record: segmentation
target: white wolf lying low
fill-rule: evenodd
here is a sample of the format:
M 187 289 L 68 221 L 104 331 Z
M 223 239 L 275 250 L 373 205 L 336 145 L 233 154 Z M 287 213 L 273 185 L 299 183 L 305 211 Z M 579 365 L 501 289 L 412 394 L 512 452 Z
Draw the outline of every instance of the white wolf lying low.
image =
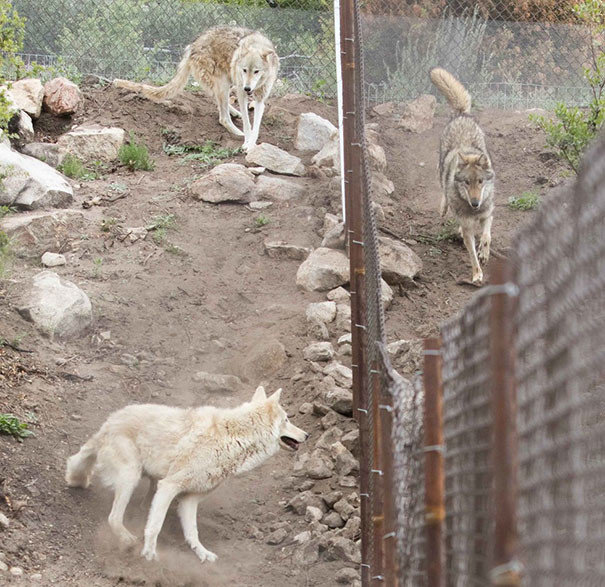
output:
M 123 525 L 124 512 L 134 490 L 143 474 L 158 481 L 145 530 L 144 547 L 141 554 L 149 560 L 157 558 L 156 542 L 170 504 L 177 495 L 182 494 L 178 510 L 185 538 L 201 561 L 215 561 L 216 555 L 205 548 L 199 541 L 196 518 L 198 501 L 227 478 L 253 469 L 278 451 L 280 444 L 294 451 L 308 437 L 307 433 L 290 423 L 285 412 L 279 403 L 281 388 L 267 400 L 264 388 L 258 387 L 251 401 L 231 409 L 221 409 L 208 406 L 186 409 L 150 404 L 128 406 L 111 414 L 98 432 L 81 447 L 80 451 L 67 460 L 66 483 L 73 487 L 88 487 L 94 467 L 105 484 L 113 488 L 115 495 L 109 518 L 110 527 L 123 544 L 132 544 L 137 540 Z

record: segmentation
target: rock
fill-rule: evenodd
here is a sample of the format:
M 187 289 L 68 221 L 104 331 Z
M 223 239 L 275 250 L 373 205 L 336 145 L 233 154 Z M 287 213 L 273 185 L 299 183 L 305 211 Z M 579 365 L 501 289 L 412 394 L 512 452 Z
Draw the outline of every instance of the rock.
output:
M 367 148 L 368 156 L 369 154 L 371 168 L 378 171 L 383 172 L 386 170 L 387 166 L 386 155 L 384 150 L 379 144 L 369 143 Z
M 381 279 L 381 299 L 383 306 L 385 310 L 389 308 L 392 302 L 394 295 L 393 290 L 384 279 Z
M 285 201 L 302 198 L 306 194 L 306 190 L 305 186 L 299 184 L 294 181 L 266 176 L 261 176 L 256 183 L 256 196 L 259 198 L 274 201 Z
M 4 561 L 0 560 L 0 572 L 4 572 L 8 571 L 9 567 L 8 566 Z
M 412 341 L 403 339 L 387 344 L 386 348 L 388 353 L 393 357 L 397 357 L 406 353 L 411 349 Z
M 394 112 L 395 108 L 395 104 L 392 102 L 387 102 L 385 103 L 378 104 L 373 107 L 372 111 L 375 115 L 382 116 L 391 116 Z
M 350 540 L 354 540 L 355 541 L 359 539 L 361 534 L 361 520 L 359 516 L 351 516 L 347 521 L 340 535 Z
M 340 499 L 342 500 L 337 501 L 333 506 L 334 511 L 337 512 L 344 521 L 347 521 L 356 510 L 356 508 L 352 505 L 345 499 Z
M 322 495 L 322 498 L 325 503 L 327 507 L 331 509 L 334 505 L 337 502 L 341 499 L 343 495 L 341 491 L 333 491 L 326 494 Z
M 318 248 L 313 251 L 301 265 L 298 270 L 296 278 L 298 286 L 308 291 L 326 291 L 347 283 L 349 280 L 349 261 L 344 252 L 338 250 L 325 248 Z
M 378 171 L 373 171 L 371 179 L 371 189 L 374 198 L 381 200 L 393 194 L 395 190 L 394 183 L 390 180 L 382 173 Z
M 307 332 L 310 337 L 317 340 L 324 341 L 329 341 L 330 335 L 326 324 L 322 322 L 309 322 L 307 325 Z
M 64 265 L 66 264 L 66 259 L 64 255 L 50 252 L 46 252 L 42 255 L 41 262 L 45 267 L 52 267 Z
M 404 283 L 415 278 L 419 274 L 422 269 L 422 261 L 411 249 L 402 243 L 386 237 L 379 237 L 379 252 L 383 279 L 390 284 Z
M 22 153 L 31 157 L 33 157 L 55 168 L 61 164 L 64 156 L 60 151 L 59 146 L 55 143 L 50 143 L 30 142 L 21 148 Z
M 130 243 L 133 243 L 140 240 L 145 240 L 149 231 L 148 231 L 146 227 L 128 227 L 126 230 L 126 234 Z
M 309 491 L 304 491 L 297 495 L 289 501 L 286 507 L 292 510 L 299 515 L 304 515 L 309 506 L 321 509 L 322 513 L 326 511 L 326 507 L 321 497 Z
M 295 149 L 303 151 L 320 151 L 338 129 L 330 122 L 314 113 L 310 112 L 300 114 L 297 127 L 295 143 L 294 142 Z
M 336 361 L 333 361 L 327 365 L 323 370 L 323 374 L 327 376 L 331 376 L 337 384 L 348 389 L 352 387 L 352 370 L 349 368 Z
M 248 538 L 252 539 L 259 540 L 263 538 L 263 532 L 257 527 L 251 524 L 247 524 L 244 529 L 245 534 Z
M 351 308 L 349 303 L 338 303 L 337 306 L 337 313 L 335 325 L 338 332 L 346 331 L 344 332 L 350 331 L 351 325 Z
M 357 459 L 359 455 L 359 429 L 354 429 L 343 436 L 340 441 Z
M 353 476 L 345 476 L 340 478 L 338 482 L 340 487 L 357 487 L 358 483 L 357 478 Z
M 436 104 L 436 99 L 434 95 L 430 94 L 423 94 L 414 100 L 405 104 L 403 111 L 402 117 L 398 123 L 398 127 L 410 132 L 419 133 L 429 130 L 433 127 L 434 115 Z
M 35 581 L 41 581 L 42 579 L 42 574 L 40 573 L 34 573 L 29 576 L 30 580 Z
M 46 109 L 56 116 L 61 116 L 74 114 L 79 108 L 82 99 L 80 90 L 76 84 L 63 77 L 59 77 L 48 81 L 44 86 L 44 95 L 43 104 Z
M 354 581 L 359 580 L 360 574 L 357 570 L 348 567 L 342 569 L 336 574 L 335 579 L 338 584 L 352 585 Z
M 319 549 L 317 541 L 314 540 L 307 543 L 303 546 L 296 549 L 293 558 L 295 563 L 301 566 L 307 567 L 317 562 L 319 555 Z
M 323 518 L 324 514 L 321 508 L 313 506 L 307 506 L 305 512 L 305 521 L 310 523 L 314 521 L 319 521 Z
M 352 392 L 348 389 L 344 389 L 339 387 L 335 387 L 326 392 L 324 397 L 326 404 L 336 412 L 348 417 L 352 417 L 353 401 L 353 397 Z
M 378 224 L 382 223 L 386 220 L 386 216 L 383 208 L 379 203 L 372 201 L 371 203 L 371 207 L 374 214 L 375 220 Z
M 342 287 L 339 287 L 329 291 L 326 296 L 328 300 L 333 301 L 337 303 L 344 302 L 348 303 L 350 299 L 350 294 L 347 290 Z
M 278 545 L 282 543 L 286 539 L 288 535 L 288 531 L 284 528 L 280 528 L 268 535 L 266 539 L 266 543 L 270 545 Z
M 21 110 L 14 114 L 14 115 L 9 122 L 8 127 L 9 133 L 19 135 L 10 139 L 18 146 L 27 144 L 34 140 L 34 130 L 31 118 L 25 111 Z
M 349 344 L 344 344 L 339 347 L 339 353 L 344 356 L 352 356 L 352 346 Z
M 344 223 L 339 223 L 334 227 L 327 231 L 324 236 L 320 247 L 335 249 L 345 249 L 345 244 Z
M 304 544 L 310 541 L 312 537 L 312 535 L 311 531 L 304 531 L 300 533 L 293 537 L 293 540 L 299 544 Z
M 209 172 L 192 183 L 189 187 L 189 191 L 194 199 L 212 203 L 231 202 L 249 203 L 256 198 L 256 188 L 253 174 L 243 165 L 235 163 L 224 163 L 215 167 Z
M 353 541 L 340 536 L 331 536 L 324 542 L 323 549 L 323 557 L 329 561 L 343 560 L 357 564 L 361 564 L 361 554 L 359 546 Z
M 322 418 L 320 423 L 323 430 L 327 430 L 332 428 L 336 426 L 339 422 L 339 417 L 335 411 L 331 410 Z
M 6 515 L 1 512 L 0 513 L 0 528 L 4 530 L 5 529 L 9 528 L 10 524 L 10 520 L 9 519 Z
M 0 220 L 0 227 L 11 239 L 11 249 L 18 257 L 34 258 L 40 256 L 49 249 L 67 248 L 71 240 L 80 243 L 79 231 L 83 229 L 85 219 L 84 211 L 67 209 L 65 210 L 29 212 L 9 215 Z
M 322 234 L 324 235 L 332 229 L 342 223 L 342 221 L 339 217 L 335 215 L 330 213 L 326 213 L 324 217 L 323 225 L 322 230 Z
M 306 313 L 306 318 L 308 322 L 318 322 L 327 323 L 331 322 L 335 319 L 337 310 L 336 309 L 336 303 L 329 301 L 324 302 L 312 303 L 307 306 Z
M 313 361 L 330 361 L 334 355 L 334 348 L 330 342 L 317 342 L 309 345 L 303 349 L 303 356 L 306 360 Z
M 318 416 L 324 416 L 329 412 L 330 408 L 324 404 L 323 404 L 319 402 L 313 402 L 313 414 L 317 415 Z
M 311 252 L 312 249 L 305 247 L 289 244 L 284 241 L 276 241 L 264 240 L 264 248 L 267 255 L 272 258 L 277 259 L 283 259 L 302 260 L 306 259 Z
M 266 143 L 262 143 L 252 148 L 246 155 L 246 163 L 262 166 L 275 173 L 290 175 L 301 176 L 305 175 L 305 167 L 300 159 L 275 146 Z
M 337 341 L 338 345 L 349 344 L 353 343 L 352 342 L 352 336 L 350 332 L 339 337 Z
M 256 176 L 259 176 L 265 172 L 267 170 L 263 167 L 248 167 L 248 170 Z
M 33 118 L 38 118 L 41 112 L 44 94 L 44 89 L 40 80 L 32 78 L 12 82 L 11 87 L 6 90 L 6 96 L 15 110 L 23 110 Z
M 72 338 L 82 334 L 92 325 L 92 308 L 88 296 L 74 284 L 66 280 L 61 279 L 56 273 L 49 271 L 44 271 L 34 276 L 17 304 L 17 309 L 23 318 L 34 323 L 37 328 L 51 337 L 66 338 Z
M 131 367 L 137 367 L 140 363 L 139 359 L 135 356 L 127 353 L 125 353 L 120 356 L 120 362 L 125 365 Z
M 247 355 L 247 359 L 243 363 L 243 372 L 248 380 L 253 381 L 260 381 L 272 375 L 281 369 L 287 359 L 285 348 L 279 341 L 274 339 L 261 342 Z
M 237 377 L 233 375 L 209 373 L 201 371 L 193 374 L 193 380 L 196 382 L 201 384 L 201 389 L 209 393 L 233 393 L 243 390 L 244 387 L 241 380 Z
M 114 127 L 105 127 L 95 124 L 86 124 L 77 127 L 59 137 L 57 144 L 62 153 L 68 153 L 86 163 L 101 161 L 109 163 L 117 159 L 119 150 L 125 141 L 125 132 L 123 129 Z
M 312 160 L 312 164 L 318 167 L 333 167 L 340 175 L 340 158 L 339 135 L 337 129 L 332 135 L 329 140 L 316 155 L 313 156 Z
M 44 207 L 65 207 L 72 203 L 73 197 L 73 190 L 64 177 L 50 166 L 32 157 L 18 153 L 5 144 L 0 144 L 0 172 L 5 176 L 2 183 L 3 188 L 0 192 L 0 205 L 15 206 L 28 209 L 32 209 Z
M 249 206 L 251 209 L 256 211 L 265 209 L 273 205 L 273 203 L 268 201 L 254 201 L 249 203 Z
M 320 450 L 315 450 L 310 455 L 305 467 L 307 476 L 312 479 L 325 479 L 331 477 L 333 474 L 334 466 L 331 460 Z
M 308 414 L 312 413 L 313 409 L 313 405 L 308 402 L 304 402 L 299 408 L 299 413 L 304 414 Z
M 345 525 L 345 522 L 340 515 L 336 512 L 330 512 L 323 517 L 322 522 L 330 528 L 330 529 L 341 528 Z
M 331 451 L 332 445 L 339 441 L 339 440 L 343 435 L 343 430 L 335 426 L 328 429 L 321 435 L 316 444 L 316 449 L 321 449 L 327 451 Z
M 9 571 L 12 576 L 19 577 L 23 576 L 24 572 L 22 568 L 16 566 L 12 566 Z
M 331 447 L 331 453 L 334 459 L 335 469 L 339 476 L 344 477 L 351 475 L 351 473 L 359 473 L 359 462 L 352 454 L 341 442 L 335 442 Z

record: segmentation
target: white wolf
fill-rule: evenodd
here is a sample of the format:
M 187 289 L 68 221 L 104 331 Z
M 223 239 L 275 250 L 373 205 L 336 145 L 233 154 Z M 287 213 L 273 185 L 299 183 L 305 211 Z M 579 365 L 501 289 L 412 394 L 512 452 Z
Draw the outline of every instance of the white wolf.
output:
M 176 496 L 182 494 L 178 509 L 185 539 L 202 562 L 216 560 L 216 555 L 205 548 L 199 541 L 196 515 L 199 500 L 231 475 L 237 475 L 253 469 L 278 451 L 280 444 L 294 451 L 308 437 L 307 433 L 290 423 L 286 413 L 279 403 L 281 388 L 268 399 L 263 387 L 258 387 L 251 400 L 235 408 L 223 409 L 207 406 L 185 409 L 160 405 L 130 405 L 111 414 L 99 431 L 82 446 L 79 452 L 67 459 L 66 482 L 70 487 L 88 487 L 95 467 L 104 484 L 114 489 L 114 500 L 108 520 L 113 533 L 126 545 L 134 544 L 136 538 L 122 525 L 125 509 L 142 474 L 158 481 L 145 529 L 144 545 L 141 555 L 149 560 L 156 559 L 156 542 L 170 504 Z
M 236 135 L 245 137 L 243 148 L 247 151 L 256 144 L 265 107 L 265 102 L 269 95 L 276 80 L 279 66 L 279 58 L 271 41 L 259 32 L 239 27 L 220 26 L 209 29 L 187 47 L 173 79 L 165 85 L 158 87 L 117 79 L 112 83 L 116 86 L 140 92 L 147 97 L 155 101 L 173 98 L 183 89 L 191 75 L 199 82 L 203 89 L 213 95 L 218 107 L 220 124 Z M 240 106 L 239 112 L 229 104 L 229 95 L 233 86 Z M 254 119 L 252 128 L 249 121 L 248 104 L 249 97 L 253 99 Z M 243 133 L 232 121 L 231 114 L 243 117 Z

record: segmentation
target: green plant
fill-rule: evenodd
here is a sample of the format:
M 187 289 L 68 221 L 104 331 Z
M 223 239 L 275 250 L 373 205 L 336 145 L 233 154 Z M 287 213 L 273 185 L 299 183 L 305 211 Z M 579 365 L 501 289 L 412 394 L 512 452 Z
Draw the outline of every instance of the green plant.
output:
M 460 237 L 458 222 L 451 218 L 444 222 L 436 233 L 423 233 L 414 235 L 414 239 L 424 244 L 435 246 L 443 242 L 452 242 L 458 240 Z
M 10 244 L 10 238 L 6 232 L 0 229 L 0 278 L 4 275 L 9 260 L 11 255 Z M 15 212 L 14 207 L 4 206 L 0 206 L 0 220 L 7 215 Z
M 258 229 L 266 225 L 270 222 L 269 218 L 261 214 L 254 219 L 255 225 Z
M 154 161 L 150 158 L 148 149 L 144 143 L 138 143 L 132 131 L 130 134 L 129 142 L 121 147 L 118 154 L 119 159 L 121 163 L 127 166 L 131 171 L 140 170 L 149 171 L 154 169 Z
M 118 222 L 117 218 L 111 217 L 109 218 L 103 218 L 101 221 L 101 231 L 104 232 L 110 232 L 112 228 L 116 226 Z
M 190 161 L 194 161 L 206 168 L 214 165 L 223 159 L 230 158 L 240 153 L 242 148 L 229 148 L 221 147 L 215 142 L 209 140 L 201 145 L 181 145 L 164 143 L 163 150 L 168 156 L 182 156 L 184 162 Z
M 167 232 L 170 229 L 174 228 L 176 224 L 176 218 L 174 214 L 165 214 L 161 215 L 155 216 L 146 227 L 148 231 L 153 232 L 152 237 L 156 244 L 161 245 L 166 240 Z
M 76 180 L 91 181 L 97 179 L 97 174 L 94 172 L 87 169 L 79 158 L 70 154 L 66 154 L 62 162 L 57 169 L 66 176 Z
M 28 430 L 28 422 L 22 422 L 15 416 L 11 414 L 4 414 L 0 414 L 0 434 L 10 435 L 20 440 L 34 434 L 32 431 Z
M 99 257 L 100 258 L 97 258 L 93 259 L 93 277 L 95 278 L 99 278 L 101 274 L 102 265 L 103 263 L 103 259 Z
M 603 37 L 605 33 L 605 4 L 600 0 L 584 0 L 574 6 L 573 12 L 580 21 L 590 32 L 590 65 L 583 70 L 583 75 L 590 88 L 591 98 L 587 108 L 569 107 L 562 102 L 557 104 L 554 111 L 555 120 L 539 115 L 530 115 L 530 119 L 547 134 L 547 144 L 577 173 L 579 169 L 580 161 L 585 149 L 605 124 L 605 49 L 603 45 Z
M 519 196 L 511 196 L 508 200 L 508 206 L 509 208 L 521 211 L 527 211 L 535 209 L 539 203 L 539 196 L 537 192 L 531 191 L 527 191 Z

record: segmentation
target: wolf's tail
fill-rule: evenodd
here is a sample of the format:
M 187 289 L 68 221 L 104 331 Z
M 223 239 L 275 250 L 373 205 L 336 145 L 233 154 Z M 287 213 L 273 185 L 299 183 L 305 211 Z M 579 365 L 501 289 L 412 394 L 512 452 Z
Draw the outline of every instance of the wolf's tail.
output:
M 167 84 L 157 87 L 145 84 L 133 82 L 127 80 L 117 79 L 113 81 L 113 86 L 125 88 L 140 93 L 152 100 L 161 100 L 174 98 L 185 86 L 191 73 L 191 63 L 190 61 L 191 47 L 187 46 L 184 54 L 177 68 L 176 74 Z
M 471 97 L 469 93 L 459 81 L 451 74 L 443 68 L 433 68 L 430 72 L 430 78 L 433 83 L 445 97 L 450 105 L 458 114 L 469 113 L 471 106 Z
M 68 458 L 67 462 L 65 479 L 68 486 L 73 487 L 81 487 L 85 488 L 89 486 L 93 467 L 96 461 L 97 456 L 96 439 L 95 435 L 83 445 L 77 453 Z

